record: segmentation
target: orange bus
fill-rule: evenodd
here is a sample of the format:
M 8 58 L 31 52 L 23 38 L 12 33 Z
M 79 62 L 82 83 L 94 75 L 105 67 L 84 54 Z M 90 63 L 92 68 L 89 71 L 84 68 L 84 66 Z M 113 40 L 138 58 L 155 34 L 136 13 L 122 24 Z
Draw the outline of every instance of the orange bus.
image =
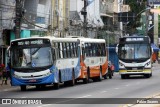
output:
M 106 48 L 106 43 L 104 39 L 99 39 L 83 38 L 78 38 L 80 43 L 81 56 L 80 61 L 81 69 L 81 73 L 78 79 L 79 80 L 83 80 L 83 83 L 88 83 L 90 78 L 91 79 L 94 81 L 101 81 L 103 77 L 105 79 L 106 79 L 108 75 L 108 64 Z

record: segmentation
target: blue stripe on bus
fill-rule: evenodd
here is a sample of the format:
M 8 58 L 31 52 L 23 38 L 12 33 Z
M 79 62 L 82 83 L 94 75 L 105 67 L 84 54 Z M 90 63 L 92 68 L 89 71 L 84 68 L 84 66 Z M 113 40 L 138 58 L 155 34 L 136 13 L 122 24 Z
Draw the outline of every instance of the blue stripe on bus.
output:
M 43 78 L 36 79 L 32 78 L 34 79 L 20 79 L 13 77 L 12 78 L 12 84 L 13 86 L 26 85 L 30 85 L 43 84 L 50 84 L 54 82 L 54 74 L 52 74 L 48 76 Z M 32 81 L 34 82 L 29 82 Z

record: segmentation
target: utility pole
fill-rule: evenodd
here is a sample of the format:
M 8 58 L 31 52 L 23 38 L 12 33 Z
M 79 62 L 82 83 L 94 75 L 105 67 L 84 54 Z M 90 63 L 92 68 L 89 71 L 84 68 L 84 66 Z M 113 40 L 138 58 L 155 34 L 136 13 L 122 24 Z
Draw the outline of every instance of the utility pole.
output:
M 15 36 L 16 40 L 18 38 L 20 38 L 21 25 L 22 13 L 22 7 L 23 3 L 22 5 L 23 1 L 24 0 L 16 0 L 16 13 L 15 26 L 15 30 L 14 28 L 15 32 Z
M 145 33 L 146 31 L 146 36 L 148 36 L 148 31 L 149 19 L 148 20 L 149 16 L 149 10 L 146 10 L 146 27 L 145 31 L 146 29 Z M 146 4 L 146 8 L 148 8 L 148 3 L 147 0 L 145 6 Z
M 81 10 L 81 14 L 84 16 L 83 29 L 83 36 L 86 37 L 87 37 L 87 9 L 86 11 L 87 7 L 87 0 L 84 0 L 84 7 L 82 11 Z

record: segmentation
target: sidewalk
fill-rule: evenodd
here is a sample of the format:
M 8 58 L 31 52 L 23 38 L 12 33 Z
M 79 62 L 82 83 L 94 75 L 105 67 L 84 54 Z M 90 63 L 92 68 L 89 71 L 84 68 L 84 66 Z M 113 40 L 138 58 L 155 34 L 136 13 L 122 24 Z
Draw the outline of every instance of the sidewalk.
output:
M 2 86 L 1 83 L 2 85 L 2 79 L 0 79 L 0 91 L 5 91 L 10 89 L 14 89 L 15 87 L 16 86 L 11 86 L 10 84 L 10 80 L 7 81 L 7 86 L 4 82 Z
M 0 91 L 4 90 L 5 89 L 12 88 L 12 86 L 10 84 L 10 80 L 7 81 L 7 86 L 4 82 L 2 86 L 2 77 L 0 80 Z

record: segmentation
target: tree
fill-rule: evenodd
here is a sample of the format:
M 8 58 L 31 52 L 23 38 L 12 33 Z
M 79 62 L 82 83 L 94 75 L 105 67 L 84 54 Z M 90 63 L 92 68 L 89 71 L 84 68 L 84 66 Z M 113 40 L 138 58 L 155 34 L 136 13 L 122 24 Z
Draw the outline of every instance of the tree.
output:
M 131 22 L 130 21 L 128 25 L 126 26 L 128 26 L 127 29 L 128 27 L 127 31 L 135 31 L 137 27 L 141 26 L 140 20 L 141 16 L 140 18 L 141 15 L 138 15 L 141 11 L 145 9 L 146 7 L 147 0 L 126 0 L 126 4 L 128 4 L 130 6 L 131 10 L 131 12 L 135 13 L 137 16 L 134 18 L 136 18 L 135 21 Z

